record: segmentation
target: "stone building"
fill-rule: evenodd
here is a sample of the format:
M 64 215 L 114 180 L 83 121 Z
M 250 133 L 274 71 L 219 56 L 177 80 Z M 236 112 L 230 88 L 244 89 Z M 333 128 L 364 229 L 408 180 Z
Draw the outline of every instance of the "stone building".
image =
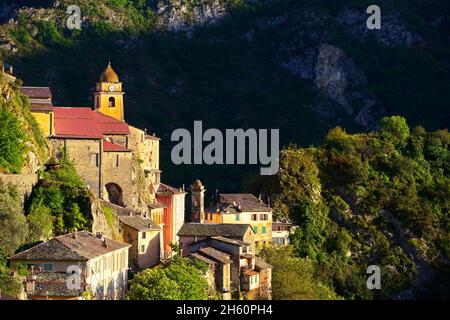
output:
M 140 270 L 151 267 L 159 263 L 161 259 L 161 251 L 162 245 L 161 228 L 150 219 L 136 214 L 131 213 L 128 215 L 119 216 L 119 220 L 122 226 L 124 242 L 133 245 L 130 249 L 130 267 L 136 270 Z
M 272 241 L 272 209 L 260 199 L 251 194 L 219 194 L 217 204 L 205 209 L 204 206 L 204 196 L 205 190 L 201 182 L 197 179 L 191 187 L 192 211 L 192 222 L 208 223 L 249 224 L 253 229 L 255 236 L 255 244 L 258 249 Z
M 82 299 L 82 294 L 89 291 L 93 297 L 100 300 L 104 299 L 113 300 L 125 298 L 128 276 L 128 249 L 130 245 L 102 237 L 86 231 L 81 231 L 56 237 L 10 257 L 10 263 L 21 263 L 27 267 L 29 274 L 25 284 L 26 292 L 29 298 L 34 300 L 51 299 Z
M 130 244 L 129 253 L 129 266 L 132 271 L 136 271 L 151 267 L 159 263 L 163 254 L 163 226 L 152 219 L 147 214 L 143 214 L 132 209 L 119 206 L 103 200 L 99 202 L 104 211 L 106 208 L 114 213 L 113 223 L 115 224 L 115 237 L 126 243 Z
M 191 244 L 208 239 L 214 236 L 220 236 L 245 242 L 250 243 L 252 251 L 254 250 L 255 235 L 250 225 L 246 224 L 215 224 L 193 223 L 184 223 L 178 234 L 180 246 L 183 252 L 189 252 Z
M 171 255 L 170 243 L 177 243 L 176 235 L 184 221 L 184 204 L 185 192 L 161 183 L 161 172 L 159 168 L 159 145 L 160 139 L 153 134 L 130 125 L 125 121 L 124 94 L 122 83 L 110 64 L 107 65 L 96 85 L 93 108 L 87 107 L 65 107 L 53 106 L 52 95 L 49 87 L 22 87 L 21 92 L 29 98 L 31 111 L 46 137 L 53 157 L 58 160 L 65 151 L 74 164 L 78 174 L 85 182 L 96 198 L 107 201 L 118 206 L 123 207 L 154 221 L 161 229 L 160 237 L 163 241 L 161 256 L 159 251 L 151 253 L 148 258 L 158 256 L 165 257 Z M 147 261 L 143 266 L 151 263 Z
M 273 221 L 272 228 L 272 243 L 278 245 L 286 245 L 290 244 L 290 236 L 294 233 L 297 226 L 293 225 L 293 223 L 289 221 L 285 220 L 287 221 L 277 220 L 279 221 Z
M 50 136 L 54 135 L 54 114 L 51 91 L 49 87 L 32 87 L 22 86 L 20 89 L 20 93 L 24 95 L 28 96 L 30 104 L 30 111 L 39 124 L 44 136 Z
M 219 295 L 223 299 L 229 299 L 234 298 L 241 299 L 245 297 L 249 299 L 271 299 L 271 266 L 255 256 L 255 242 L 254 234 L 250 225 L 238 224 L 215 224 L 193 223 L 185 223 L 178 234 L 180 238 L 180 244 L 182 248 L 182 255 L 198 259 L 204 262 L 208 265 L 209 269 L 208 277 L 210 286 L 210 292 L 214 292 Z

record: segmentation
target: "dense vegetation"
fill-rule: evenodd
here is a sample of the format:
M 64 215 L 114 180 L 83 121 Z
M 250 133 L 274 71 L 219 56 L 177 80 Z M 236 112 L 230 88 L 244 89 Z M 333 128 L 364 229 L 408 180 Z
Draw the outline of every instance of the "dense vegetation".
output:
M 14 82 L 8 81 L 0 71 L 0 169 L 0 173 L 23 173 L 25 168 L 30 160 L 28 152 L 32 152 L 35 156 L 37 162 L 42 161 L 46 154 L 46 145 L 42 134 L 37 123 L 29 110 L 29 103 L 26 97 L 20 95 L 17 89 L 21 83 L 19 79 Z
M 276 181 L 266 186 L 268 192 L 275 192 L 275 212 L 290 218 L 299 226 L 292 238 L 295 256 L 310 259 L 315 263 L 316 278 L 335 289 L 336 293 L 346 298 L 391 298 L 401 296 L 450 296 L 448 258 L 450 254 L 450 134 L 446 129 L 430 132 L 419 126 L 410 130 L 404 118 L 396 116 L 382 119 L 380 131 L 363 134 L 349 134 L 343 129 L 338 127 L 331 130 L 319 147 L 302 148 L 291 146 L 282 152 L 281 168 Z M 382 271 L 382 290 L 369 291 L 366 287 L 366 268 L 371 265 L 378 265 Z
M 146 269 L 136 274 L 130 282 L 130 288 L 128 294 L 128 299 L 133 300 L 206 300 L 208 297 L 208 285 L 205 274 L 207 268 L 204 263 L 196 260 L 187 258 L 175 257 L 173 260 L 165 265 L 150 269 Z
M 173 129 L 181 127 L 191 129 L 193 120 L 203 119 L 204 127 L 227 128 L 281 128 L 281 143 L 285 145 L 291 142 L 305 146 L 319 141 L 330 128 L 340 124 L 351 132 L 362 130 L 345 111 L 325 120 L 310 110 L 321 101 L 312 82 L 293 75 L 279 65 L 276 59 L 280 47 L 293 41 L 301 25 L 284 31 L 267 29 L 280 17 L 294 16 L 306 8 L 324 21 L 317 26 L 312 24 L 308 33 L 315 34 L 343 49 L 366 75 L 367 83 L 361 90 L 375 96 L 390 114 L 402 114 L 414 125 L 421 124 L 432 130 L 448 127 L 448 105 L 450 88 L 447 32 L 431 25 L 432 18 L 443 14 L 448 6 L 447 1 L 378 1 L 385 14 L 394 13 L 400 15 L 410 30 L 419 34 L 425 41 L 424 46 L 407 48 L 403 46 L 387 47 L 369 39 L 362 42 L 350 36 L 343 26 L 336 23 L 336 17 L 343 8 L 355 7 L 364 12 L 369 2 L 364 0 L 339 1 L 317 0 L 240 1 L 234 0 L 223 0 L 224 7 L 231 7 L 231 13 L 219 24 L 195 29 L 188 34 L 167 32 L 161 15 L 145 1 L 80 0 L 58 1 L 59 7 L 53 8 L 54 1 L 29 2 L 33 6 L 44 5 L 47 11 L 31 16 L 28 11 L 21 11 L 16 20 L 18 24 L 3 26 L 19 47 L 19 52 L 7 57 L 28 85 L 52 85 L 55 103 L 63 105 L 92 105 L 91 88 L 107 62 L 111 61 L 124 82 L 126 93 L 126 116 L 129 123 L 155 131 L 162 139 L 162 165 L 166 182 L 187 185 L 199 176 L 211 190 L 232 191 L 240 190 L 242 178 L 257 168 L 241 166 L 228 166 L 220 169 L 207 166 L 173 166 L 170 160 L 170 135 Z M 65 11 L 68 4 L 79 4 L 84 18 L 81 30 L 68 30 L 65 25 L 67 18 Z M 198 1 L 188 1 L 186 15 L 190 14 Z M 308 45 L 307 39 L 299 38 L 299 50 Z M 247 34 L 254 34 L 249 41 Z
M 30 201 L 28 210 L 29 214 L 27 217 L 34 232 L 33 236 L 30 240 L 48 239 L 48 235 L 58 235 L 79 230 L 89 230 L 92 220 L 90 216 L 90 193 L 83 181 L 77 174 L 74 166 L 70 160 L 66 152 L 62 150 L 63 155 L 57 164 L 45 171 L 39 183 L 33 190 Z
M 317 279 L 314 273 L 314 264 L 312 260 L 308 258 L 300 258 L 294 254 L 292 246 L 280 246 L 276 247 L 265 247 L 259 254 L 267 263 L 271 264 L 273 268 L 272 277 L 272 298 L 275 300 L 333 300 L 341 298 L 336 295 L 333 289 L 324 284 Z
M 5 295 L 16 296 L 20 293 L 22 286 L 20 281 L 16 278 L 12 276 L 12 270 L 7 267 L 7 258 L 14 253 L 17 248 L 26 242 L 26 240 L 29 230 L 26 218 L 22 210 L 22 205 L 20 197 L 16 189 L 9 186 L 4 185 L 0 183 L 0 289 L 1 293 Z
M 448 264 L 450 249 L 449 132 L 439 128 L 449 128 L 450 56 L 447 28 L 432 26 L 448 9 L 448 0 L 427 1 L 419 0 L 379 1 L 384 14 L 394 12 L 402 17 L 408 28 L 425 39 L 420 46 L 384 46 L 370 37 L 362 41 L 353 37 L 335 18 L 344 7 L 355 7 L 363 11 L 371 2 L 363 0 L 338 0 L 223 1 L 232 7 L 231 14 L 219 24 L 195 29 L 187 33 L 168 33 L 154 8 L 139 0 L 61 0 L 59 9 L 52 8 L 53 0 L 37 1 L 48 9 L 31 17 L 26 10 L 20 12 L 15 23 L 0 27 L 15 41 L 19 53 L 5 55 L 28 85 L 51 85 L 56 105 L 92 105 L 91 88 L 109 59 L 124 82 L 127 93 L 125 111 L 128 122 L 155 132 L 162 137 L 161 162 L 165 181 L 179 185 L 200 176 L 211 194 L 218 188 L 221 192 L 243 190 L 270 194 L 278 213 L 290 218 L 300 226 L 292 239 L 292 248 L 262 252 L 274 266 L 274 298 L 336 298 L 449 297 L 450 279 Z M 367 81 L 360 90 L 376 97 L 388 114 L 398 114 L 406 117 L 414 128 L 410 128 L 402 117 L 389 117 L 380 121 L 380 131 L 354 134 L 362 131 L 346 113 L 323 119 L 310 110 L 322 101 L 312 82 L 295 76 L 275 62 L 279 48 L 302 28 L 273 33 L 269 27 L 280 17 L 294 15 L 306 8 L 323 20 L 320 28 L 307 31 L 343 49 L 366 75 Z M 179 126 L 191 129 L 193 120 L 204 121 L 204 127 L 227 128 L 281 128 L 281 145 L 293 144 L 283 151 L 281 171 L 273 182 L 247 175 L 255 168 L 240 166 L 173 166 L 170 160 L 170 133 Z M 33 194 L 27 213 L 28 224 L 15 204 L 14 191 L 2 191 L 1 223 L 10 224 L 18 230 L 14 237 L 0 237 L 0 247 L 11 252 L 24 242 L 44 239 L 51 235 L 89 226 L 89 219 L 85 216 L 87 199 L 86 190 L 69 163 L 62 163 L 58 170 L 50 169 Z M 0 126 L 0 171 L 21 172 L 30 146 L 38 153 L 45 153 L 43 140 L 28 110 L 26 99 L 13 90 L 18 84 L 2 83 Z M 171 270 L 182 270 L 180 277 L 191 267 L 177 261 L 174 265 L 143 272 L 133 282 L 130 298 L 142 299 L 187 297 Z M 80 31 L 70 31 L 65 26 L 67 4 L 79 4 L 86 19 Z M 366 290 L 367 267 L 374 263 L 382 268 L 382 290 Z M 161 284 L 162 291 L 154 291 L 154 283 Z M 18 126 L 26 133 L 25 138 L 17 131 Z M 290 279 L 287 286 L 282 286 L 283 279 Z M 197 296 L 204 298 L 205 292 L 201 289 Z

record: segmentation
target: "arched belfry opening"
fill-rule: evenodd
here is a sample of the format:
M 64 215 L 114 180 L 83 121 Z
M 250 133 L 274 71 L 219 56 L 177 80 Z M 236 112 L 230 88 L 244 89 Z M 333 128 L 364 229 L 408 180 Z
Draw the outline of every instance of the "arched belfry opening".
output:
M 123 201 L 123 193 L 122 189 L 118 184 L 114 183 L 109 183 L 105 185 L 105 186 L 108 196 L 108 201 L 112 203 L 120 206 L 124 206 Z
M 114 97 L 110 97 L 109 100 L 108 106 L 111 107 L 115 107 L 115 99 Z

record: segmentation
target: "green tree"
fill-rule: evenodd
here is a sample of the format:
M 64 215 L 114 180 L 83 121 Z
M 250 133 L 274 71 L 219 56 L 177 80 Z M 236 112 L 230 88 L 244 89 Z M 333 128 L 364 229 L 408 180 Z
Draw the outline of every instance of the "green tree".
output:
M 410 136 L 410 129 L 407 123 L 405 118 L 400 116 L 393 116 L 389 117 L 384 117 L 380 122 L 380 129 L 382 137 L 384 137 L 392 141 L 396 145 L 403 147 L 406 145 L 407 141 Z
M 294 255 L 292 246 L 278 246 L 276 247 L 266 247 L 259 253 L 265 261 L 273 266 L 272 281 L 272 291 L 273 299 L 278 300 L 320 300 L 341 299 L 331 288 L 314 278 L 314 265 L 312 260 L 305 258 L 299 258 Z
M 26 149 L 25 140 L 26 142 L 25 136 L 18 120 L 13 114 L 3 107 L 0 111 L 0 166 L 13 173 L 20 173 L 24 164 L 24 153 Z
M 200 263 L 186 258 L 177 257 L 165 266 L 145 270 L 135 275 L 130 285 L 130 289 L 128 293 L 128 299 L 133 300 L 206 300 L 208 297 L 208 283 L 205 276 L 206 265 Z
M 42 180 L 38 186 L 34 189 L 31 197 L 29 215 L 33 214 L 33 210 L 39 209 L 42 211 L 44 207 L 48 209 L 53 222 L 52 231 L 56 235 L 75 230 L 85 230 L 89 228 L 91 222 L 90 207 L 90 193 L 83 181 L 77 174 L 76 169 L 64 150 L 61 150 L 63 154 L 59 167 L 44 172 Z M 39 222 L 48 227 L 49 218 L 46 214 L 41 213 L 37 216 L 30 217 L 35 221 L 41 219 Z M 36 232 L 39 229 L 35 228 Z M 48 231 L 48 229 L 42 231 Z
M 2 246 L 7 254 L 13 254 L 15 250 L 25 243 L 29 231 L 27 221 L 22 209 L 21 200 L 17 192 L 14 188 L 8 186 L 0 185 L 0 248 Z
M 48 239 L 51 236 L 53 228 L 53 218 L 51 214 L 50 209 L 46 206 L 42 204 L 38 204 L 31 208 L 31 213 L 27 216 L 28 224 L 29 222 L 30 233 L 28 238 L 29 242 L 35 242 Z

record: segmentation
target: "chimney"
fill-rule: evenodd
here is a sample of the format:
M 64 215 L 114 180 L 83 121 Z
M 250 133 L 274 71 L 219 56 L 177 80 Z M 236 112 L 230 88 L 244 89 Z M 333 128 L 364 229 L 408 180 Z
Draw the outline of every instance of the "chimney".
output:
M 102 238 L 102 245 L 105 247 L 107 247 L 107 243 L 106 238 Z
M 101 232 L 97 232 L 96 234 L 96 238 L 101 239 L 102 239 L 102 233 Z

